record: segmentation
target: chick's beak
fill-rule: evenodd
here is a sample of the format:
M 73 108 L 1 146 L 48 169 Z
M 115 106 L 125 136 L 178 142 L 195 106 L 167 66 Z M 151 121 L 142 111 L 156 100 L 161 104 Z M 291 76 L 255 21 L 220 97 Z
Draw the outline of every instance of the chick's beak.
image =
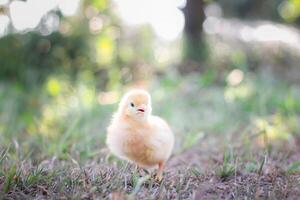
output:
M 137 112 L 140 113 L 145 113 L 146 109 L 146 106 L 142 105 L 143 106 L 140 106 L 137 108 Z
M 145 111 L 145 110 L 141 108 L 137 110 L 139 111 L 137 112 L 141 112 L 144 113 Z

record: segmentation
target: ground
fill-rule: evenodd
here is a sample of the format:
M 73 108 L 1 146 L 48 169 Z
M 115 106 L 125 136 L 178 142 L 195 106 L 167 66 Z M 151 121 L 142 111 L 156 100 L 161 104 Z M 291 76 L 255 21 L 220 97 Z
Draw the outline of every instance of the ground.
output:
M 168 76 L 152 81 L 150 89 L 153 99 L 153 112 L 163 117 L 170 123 L 176 138 L 174 153 L 167 164 L 162 183 L 157 182 L 153 177 L 156 171 L 141 174 L 135 170 L 135 166 L 110 155 L 104 144 L 106 127 L 117 104 L 119 93 L 95 91 L 92 87 L 92 83 L 82 83 L 72 86 L 73 90 L 67 90 L 69 82 L 55 77 L 45 84 L 43 91 L 33 90 L 29 95 L 21 91 L 17 86 L 1 84 L 0 131 L 0 195 L 1 199 L 150 199 L 297 199 L 300 195 L 300 137 L 299 133 L 300 87 L 280 81 L 265 75 L 255 75 L 248 74 L 237 86 L 226 83 L 212 84 L 209 77 L 195 75 L 187 77 Z

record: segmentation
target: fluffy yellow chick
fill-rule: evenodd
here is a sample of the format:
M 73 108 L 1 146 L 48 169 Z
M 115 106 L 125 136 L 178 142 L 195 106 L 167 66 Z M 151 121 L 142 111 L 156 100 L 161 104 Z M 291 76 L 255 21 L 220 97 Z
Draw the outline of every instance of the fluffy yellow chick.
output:
M 136 164 L 140 167 L 145 168 L 149 168 L 158 167 L 157 178 L 161 180 L 165 163 L 171 155 L 174 144 L 174 137 L 172 132 L 167 123 L 162 118 L 152 115 L 151 98 L 148 92 L 141 90 L 133 90 L 125 94 L 120 103 L 118 110 L 114 115 L 111 123 L 107 130 L 108 131 L 106 143 L 112 153 L 118 157 L 129 161 Z

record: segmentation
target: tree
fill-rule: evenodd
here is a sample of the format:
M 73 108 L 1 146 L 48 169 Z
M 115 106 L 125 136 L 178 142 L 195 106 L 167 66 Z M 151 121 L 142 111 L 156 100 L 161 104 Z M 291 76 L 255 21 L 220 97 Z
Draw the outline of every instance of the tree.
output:
M 184 55 L 184 59 L 187 60 L 196 61 L 198 62 L 204 60 L 206 55 L 205 44 L 203 37 L 203 30 L 202 25 L 205 19 L 204 8 L 204 1 L 202 0 L 187 0 L 185 8 L 183 10 L 184 15 L 185 19 L 184 33 L 185 33 Z

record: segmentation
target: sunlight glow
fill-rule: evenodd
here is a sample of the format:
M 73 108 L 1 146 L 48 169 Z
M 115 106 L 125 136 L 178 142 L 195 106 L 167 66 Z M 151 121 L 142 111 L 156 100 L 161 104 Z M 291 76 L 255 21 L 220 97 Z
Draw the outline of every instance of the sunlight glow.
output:
M 297 35 L 292 32 L 282 29 L 274 25 L 268 24 L 266 25 L 262 25 L 258 27 L 257 28 L 254 32 L 254 37 L 259 41 L 267 42 L 268 41 L 277 41 L 284 42 L 292 44 L 297 41 L 298 38 Z
M 263 43 L 276 42 L 288 45 L 297 49 L 300 49 L 300 38 L 297 30 L 283 25 L 277 24 L 270 22 L 256 23 L 258 24 L 252 23 L 244 23 L 238 20 L 225 20 L 218 17 L 208 16 L 204 22 L 203 27 L 206 34 L 213 35 L 215 34 L 220 35 L 225 38 L 236 38 L 240 39 L 245 42 L 259 42 Z
M 26 1 L 13 1 L 9 6 L 11 16 L 13 25 L 18 31 L 23 31 L 29 29 L 33 29 L 37 27 L 43 17 L 50 11 L 56 8 L 59 8 L 63 14 L 63 15 L 68 16 L 75 14 L 79 5 L 80 0 L 30 0 Z M 55 20 L 58 21 L 52 17 L 48 23 L 56 23 Z
M 163 64 L 168 62 L 171 56 L 170 53 L 171 52 L 167 50 L 169 49 L 164 48 L 160 47 L 162 48 L 157 48 L 155 51 L 155 60 L 158 60 L 156 61 Z
M 210 3 L 206 6 L 205 11 L 206 18 L 207 17 L 222 17 L 223 14 L 222 9 L 218 3 Z
M 4 15 L 0 15 L 0 36 L 4 34 L 5 34 L 7 28 L 9 24 L 9 20 L 10 21 L 8 16 Z
M 232 103 L 236 100 L 241 99 L 246 99 L 250 97 L 254 93 L 253 88 L 251 85 L 247 84 L 240 84 L 236 86 L 231 86 L 226 88 L 224 94 L 224 95 L 226 102 Z
M 215 34 L 219 32 L 220 27 L 220 23 L 221 23 L 219 19 L 216 17 L 206 17 L 208 18 L 204 21 L 203 26 L 205 32 L 209 34 Z
M 10 5 L 10 10 L 12 21 L 13 24 L 16 29 L 21 31 L 27 29 L 31 29 L 35 28 L 38 24 L 43 15 L 46 11 L 44 6 L 37 6 L 34 1 L 30 0 L 26 2 L 20 1 L 13 1 Z M 45 4 L 40 4 L 43 5 Z
M 45 17 L 43 21 L 44 21 L 44 25 L 40 30 L 40 31 L 42 35 L 48 35 L 52 33 L 52 32 L 57 30 L 59 29 L 60 19 L 56 14 L 52 13 L 49 14 Z
M 9 3 L 9 0 L 0 0 L 0 5 L 5 5 Z
M 239 69 L 235 69 L 231 71 L 227 77 L 227 81 L 229 85 L 234 86 L 238 85 L 239 84 L 243 81 L 244 77 L 244 75 L 243 71 L 242 71 Z
M 264 136 L 271 140 L 285 139 L 285 140 L 290 138 L 291 134 L 291 133 L 290 129 L 282 116 L 278 114 L 276 114 L 272 116 L 269 116 L 269 118 L 258 118 L 254 120 L 254 125 L 258 130 L 258 132 L 265 134 L 259 139 L 264 140 Z M 264 142 L 260 141 L 261 144 L 264 144 L 262 143 Z
M 75 14 L 79 6 L 80 0 L 59 0 L 58 2 L 58 6 L 59 8 L 62 12 L 64 16 L 71 16 Z
M 121 17 L 128 25 L 150 24 L 153 28 L 156 34 L 161 38 L 165 40 L 173 40 L 177 38 L 183 30 L 184 24 L 184 17 L 182 13 L 177 7 L 184 7 L 185 1 L 183 0 L 166 0 L 162 1 L 156 0 L 151 1 L 145 0 L 126 0 L 128 1 L 120 0 L 115 0 Z
M 102 30 L 103 24 L 103 22 L 101 18 L 99 17 L 93 17 L 89 22 L 89 26 L 90 32 L 94 34 L 98 33 Z
M 61 90 L 61 86 L 58 80 L 54 78 L 50 78 L 47 82 L 46 89 L 47 87 L 47 92 L 52 96 L 57 96 L 60 92 Z

